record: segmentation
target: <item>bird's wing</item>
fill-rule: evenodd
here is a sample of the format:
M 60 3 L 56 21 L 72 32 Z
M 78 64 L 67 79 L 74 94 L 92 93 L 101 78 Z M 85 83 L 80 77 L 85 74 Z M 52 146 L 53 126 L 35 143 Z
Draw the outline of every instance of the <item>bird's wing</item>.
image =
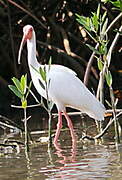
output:
M 47 65 L 41 66 L 39 63 L 38 65 L 35 69 L 31 67 L 31 71 L 33 82 L 35 86 L 35 87 L 39 93 L 41 95 L 46 98 L 47 97 L 46 92 L 46 84 L 42 77 L 41 78 L 41 74 L 39 74 L 39 68 L 41 67 L 43 71 L 46 71 L 47 81 L 48 83 L 53 80 L 53 89 L 57 90 L 58 92 L 60 88 L 60 86 L 58 85 L 59 82 L 60 83 L 59 79 L 61 78 L 61 81 L 63 84 L 62 80 L 66 81 L 65 78 L 68 75 L 75 77 L 77 74 L 72 70 L 64 66 L 60 65 Z M 58 81 L 58 82 L 57 84 L 57 82 Z
M 49 78 L 50 79 L 49 92 L 50 99 L 57 105 L 58 109 L 63 110 L 65 106 L 73 107 L 76 109 L 78 109 L 88 114 L 88 115 L 97 119 L 102 119 L 105 110 L 104 107 L 95 97 L 87 88 L 78 77 L 77 77 L 75 72 L 63 66 L 57 66 L 55 65 L 50 69 Z
M 55 65 L 51 65 L 51 70 L 57 72 L 63 72 L 61 73 L 65 72 L 63 73 L 69 73 L 73 75 L 77 76 L 76 72 L 72 70 L 67 67 L 61 65 L 57 65 L 53 64 Z
M 49 91 L 50 99 L 52 99 L 55 103 L 58 102 L 63 103 L 65 105 L 69 104 L 73 106 L 74 102 L 76 102 L 76 99 L 83 97 L 84 91 L 84 86 L 83 84 L 78 77 L 77 77 L 75 72 L 68 68 L 63 66 L 57 65 L 51 65 L 51 67 L 48 76 L 49 87 Z

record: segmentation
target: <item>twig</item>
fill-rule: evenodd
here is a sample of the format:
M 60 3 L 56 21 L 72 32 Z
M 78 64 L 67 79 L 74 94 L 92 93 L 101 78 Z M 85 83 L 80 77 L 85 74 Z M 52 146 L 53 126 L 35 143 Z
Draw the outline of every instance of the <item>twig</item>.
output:
M 40 104 L 40 103 L 37 98 L 34 94 L 30 88 L 29 91 L 31 95 L 32 95 L 37 103 Z M 27 88 L 29 88 L 28 86 Z
M 110 126 L 114 121 L 114 117 L 112 120 L 111 118 L 107 125 L 102 131 L 102 132 L 97 135 L 93 137 L 88 135 L 86 135 L 80 139 L 83 139 L 81 140 L 86 139 L 93 140 L 100 139 L 106 132 Z M 118 118 L 121 114 L 122 116 L 122 112 L 121 112 L 115 116 Z
M 12 55 L 13 53 L 14 66 L 15 76 L 18 77 L 17 69 L 16 64 L 16 59 L 15 55 L 14 44 L 13 35 L 12 31 L 11 22 L 10 10 L 8 0 L 7 0 L 7 4 L 8 8 L 7 6 L 8 16 L 9 29 L 11 42 Z
M 42 106 L 41 102 L 40 104 L 30 105 L 27 106 L 27 108 L 38 107 L 38 106 Z M 11 106 L 11 107 L 16 108 L 23 109 L 23 107 L 22 106 L 12 105 Z
M 72 52 L 71 51 L 69 56 L 64 50 L 63 50 L 59 48 L 49 44 L 45 43 L 41 41 L 36 40 L 38 41 L 36 42 L 43 46 L 48 48 L 49 50 L 53 50 L 57 52 L 58 53 L 60 53 L 71 61 L 73 64 L 73 66 L 75 62 L 75 65 L 77 61 L 74 61 L 74 58 L 76 58 L 80 60 L 86 67 L 87 65 L 87 63 L 83 58 Z M 95 77 L 96 77 L 96 71 L 94 67 L 91 67 L 91 70 Z
M 84 83 L 87 87 L 88 83 L 89 77 L 91 69 L 92 64 L 93 64 L 95 52 L 93 52 L 88 62 L 86 70 L 84 77 Z M 106 32 L 104 34 L 106 35 L 108 32 L 117 21 L 121 18 L 122 14 L 121 12 L 111 23 L 106 30 Z M 97 43 L 95 47 L 96 50 L 99 46 L 99 43 Z
M 30 116 L 26 118 L 27 121 L 32 117 Z M 21 120 L 21 121 L 25 121 L 23 120 L 25 119 Z
M 52 117 L 50 109 L 48 112 L 49 117 L 48 122 L 48 136 L 49 140 L 48 147 L 49 149 L 52 145 L 52 124 L 51 126 L 52 122 Z
M 105 35 L 114 25 L 122 16 L 122 11 L 111 23 L 106 30 Z
M 68 112 L 67 114 L 70 116 L 75 116 L 80 115 L 85 113 L 79 112 Z M 107 109 L 109 110 L 106 110 L 105 114 L 109 113 L 113 113 L 113 110 L 111 109 Z M 117 114 L 118 113 L 122 113 L 122 109 L 116 109 Z M 52 113 L 52 114 L 54 117 L 59 115 L 57 114 L 59 113 Z
M 27 122 L 27 111 L 26 110 L 28 109 L 24 108 L 24 121 L 25 135 L 25 153 L 29 151 L 28 137 L 28 133 Z
M 116 116 L 116 108 L 115 99 L 112 86 L 110 87 L 109 88 L 111 101 L 113 112 L 114 125 L 115 133 L 115 139 L 117 143 L 120 143 L 119 128 L 119 124 L 118 120 Z
M 106 62 L 105 60 L 104 66 L 102 72 L 102 77 L 101 76 L 100 78 L 97 91 L 97 97 L 98 97 L 100 90 L 101 78 L 102 78 L 102 81 L 104 81 L 103 77 L 105 76 L 106 68 L 110 68 L 109 67 L 111 60 L 111 55 L 116 43 L 117 43 L 118 37 L 119 39 L 120 34 L 117 32 L 115 37 L 109 49 L 106 57 Z M 119 29 L 119 31 L 122 31 L 122 25 Z
M 4 116 L 0 115 L 0 119 L 4 119 L 2 120 L 6 121 L 6 124 L 8 122 L 14 126 L 15 127 L 16 127 L 21 130 L 24 131 L 24 129 L 14 122 L 10 119 Z
M 121 33 L 118 33 L 122 31 L 122 24 L 119 29 L 119 32 L 117 32 L 115 37 L 109 49 L 107 56 L 108 67 L 109 67 L 111 59 L 112 52 L 119 38 L 120 34 Z
M 41 46 L 42 45 L 46 47 L 50 50 L 54 50 L 58 53 L 64 54 L 66 57 L 69 57 L 69 55 L 63 50 L 59 48 L 49 44 L 45 43 L 41 41 L 38 41 L 37 39 L 37 44 L 38 42 Z M 70 52 L 70 56 L 73 57 L 74 59 L 74 57 L 80 60 L 81 60 L 81 62 L 85 65 L 87 65 L 86 61 L 81 57 L 76 54 L 72 52 Z
M 62 28 L 60 28 L 61 34 L 62 34 L 64 47 L 68 55 L 72 54 L 71 53 L 71 50 L 69 42 L 68 37 L 64 29 Z
M 87 66 L 84 77 L 84 83 L 87 87 L 88 83 L 89 77 L 91 69 L 92 64 L 93 64 L 95 52 L 93 52 L 88 62 Z M 97 46 L 96 44 L 95 49 L 97 49 L 99 45 L 99 43 L 97 43 Z
M 2 122 L 0 122 L 0 126 L 3 126 L 11 129 L 15 129 L 15 127 Z
M 23 11 L 24 12 L 26 13 L 34 19 L 45 29 L 47 29 L 47 27 L 34 15 L 26 9 L 21 6 L 13 1 L 12 0 L 8 0 L 8 2 L 12 4 Z

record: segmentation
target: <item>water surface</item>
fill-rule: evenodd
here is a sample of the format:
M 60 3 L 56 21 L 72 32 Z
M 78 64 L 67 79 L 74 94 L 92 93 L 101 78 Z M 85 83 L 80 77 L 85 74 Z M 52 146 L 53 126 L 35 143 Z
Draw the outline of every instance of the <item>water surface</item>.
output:
M 43 179 L 50 180 L 67 179 L 67 180 L 71 179 L 78 180 L 82 179 L 85 180 L 91 180 L 98 179 L 102 180 L 109 179 L 113 180 L 115 179 L 122 180 L 122 145 L 115 146 L 114 140 L 107 138 L 103 140 L 102 144 L 95 144 L 94 142 L 90 141 L 85 142 L 79 141 L 75 144 L 72 144 L 70 137 L 69 131 L 65 129 L 61 134 L 59 145 L 55 147 L 54 146 L 49 150 L 47 143 L 39 143 L 30 146 L 30 153 L 26 154 L 23 146 L 20 147 L 20 152 L 8 150 L 4 151 L 1 150 L 0 159 L 0 180 L 45 180 Z M 75 121 L 75 130 L 78 136 L 81 134 L 81 129 L 77 127 L 79 127 L 79 121 Z M 18 135 L 13 136 L 9 134 L 9 139 L 18 139 Z M 38 135 L 33 135 L 36 140 Z M 3 136 L 1 136 L 1 141 L 3 140 Z M 43 136 L 47 136 L 44 133 Z

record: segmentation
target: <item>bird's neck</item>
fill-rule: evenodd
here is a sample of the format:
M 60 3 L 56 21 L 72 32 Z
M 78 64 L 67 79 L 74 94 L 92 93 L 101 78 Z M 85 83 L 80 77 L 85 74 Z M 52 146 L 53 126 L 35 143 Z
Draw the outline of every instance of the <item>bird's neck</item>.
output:
M 31 40 L 27 40 L 27 44 L 28 54 L 28 65 L 31 66 L 35 67 L 35 68 L 39 66 L 39 64 L 36 57 L 36 41 L 35 32 L 33 32 L 33 36 L 32 36 Z

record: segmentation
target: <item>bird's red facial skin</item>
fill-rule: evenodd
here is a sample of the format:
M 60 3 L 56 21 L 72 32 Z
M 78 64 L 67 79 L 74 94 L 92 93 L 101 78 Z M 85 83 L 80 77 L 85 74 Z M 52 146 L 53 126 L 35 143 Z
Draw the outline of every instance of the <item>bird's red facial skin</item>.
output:
M 29 41 L 32 37 L 32 33 L 33 29 L 31 28 L 29 28 L 27 32 L 25 34 L 25 40 L 29 39 Z

